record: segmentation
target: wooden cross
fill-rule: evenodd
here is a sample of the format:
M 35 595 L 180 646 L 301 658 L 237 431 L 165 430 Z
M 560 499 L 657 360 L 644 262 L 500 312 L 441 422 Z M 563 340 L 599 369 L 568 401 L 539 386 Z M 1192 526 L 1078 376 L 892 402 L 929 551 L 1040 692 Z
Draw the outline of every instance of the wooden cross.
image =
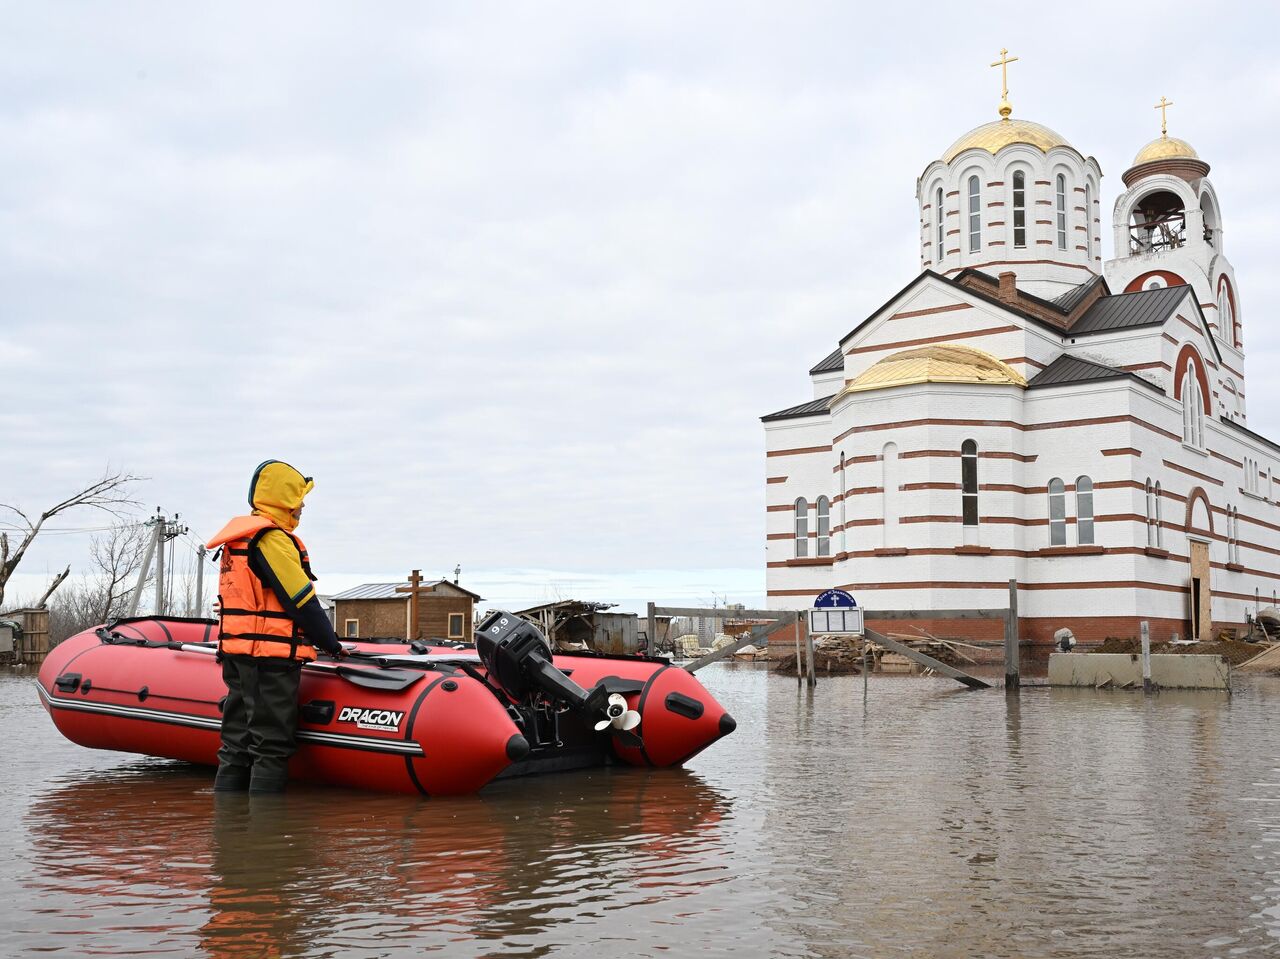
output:
M 1169 101 L 1162 95 L 1161 101 L 1155 105 L 1154 109 L 1160 109 L 1162 114 L 1162 136 L 1167 138 L 1167 107 L 1173 105 L 1173 101 Z
M 1016 57 L 1007 57 L 1008 51 L 1006 48 L 1002 48 L 1000 52 L 1001 59 L 991 64 L 990 67 L 1000 66 L 1002 69 L 1002 99 L 1007 101 L 1008 97 L 1007 74 L 1007 67 L 1008 63 L 1015 62 L 1020 58 Z
M 412 641 L 419 638 L 418 601 L 418 596 L 423 580 L 419 569 L 414 569 L 408 578 L 409 586 L 396 587 L 396 593 L 409 593 L 409 625 L 406 639 Z

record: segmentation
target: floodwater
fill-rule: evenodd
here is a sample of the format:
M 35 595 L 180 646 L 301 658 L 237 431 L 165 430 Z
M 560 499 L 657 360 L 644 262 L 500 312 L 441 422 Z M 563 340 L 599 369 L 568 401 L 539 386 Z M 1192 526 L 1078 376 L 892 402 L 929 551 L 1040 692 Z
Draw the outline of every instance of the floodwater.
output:
M 440 952 L 452 957 L 726 955 L 745 957 L 1190 957 L 1280 955 L 1280 679 L 1239 681 L 1234 695 L 1025 689 L 1020 696 L 966 691 L 935 677 L 874 677 L 865 708 L 860 678 L 823 679 L 814 692 L 748 664 L 718 664 L 699 675 L 740 722 L 737 732 L 678 771 L 609 770 L 499 783 L 475 799 L 429 800 L 301 786 L 281 797 L 213 796 L 210 770 L 80 748 L 60 738 L 37 701 L 32 674 L 0 672 L 0 956 L 409 956 Z

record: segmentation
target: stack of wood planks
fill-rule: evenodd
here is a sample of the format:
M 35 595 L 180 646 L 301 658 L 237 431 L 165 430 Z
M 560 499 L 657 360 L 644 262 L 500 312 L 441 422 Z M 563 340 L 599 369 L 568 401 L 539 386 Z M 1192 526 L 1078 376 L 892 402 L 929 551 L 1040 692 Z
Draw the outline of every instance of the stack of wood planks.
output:
M 1271 673 L 1280 674 L 1280 642 L 1269 646 L 1257 655 L 1234 668 L 1242 671 Z

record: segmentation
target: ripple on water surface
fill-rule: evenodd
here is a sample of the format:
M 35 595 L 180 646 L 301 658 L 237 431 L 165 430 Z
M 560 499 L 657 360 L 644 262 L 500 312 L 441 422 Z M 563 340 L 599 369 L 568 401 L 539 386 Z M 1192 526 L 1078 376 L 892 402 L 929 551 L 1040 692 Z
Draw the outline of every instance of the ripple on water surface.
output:
M 137 956 L 393 956 L 442 951 L 451 956 L 639 956 L 665 951 L 752 956 L 1191 956 L 1273 954 L 1280 948 L 1280 770 L 1272 727 L 1280 701 L 1280 680 L 1252 680 L 1232 698 L 1211 694 L 1140 695 L 1035 689 L 1016 697 L 953 690 L 943 680 L 876 678 L 864 710 L 859 680 L 824 680 L 813 693 L 754 667 L 723 665 L 699 674 L 740 722 L 737 733 L 697 758 L 689 771 L 602 770 L 496 784 L 479 797 L 430 801 L 310 787 L 263 799 L 212 794 L 208 769 L 81 749 L 60 738 L 39 706 L 29 676 L 0 673 L 0 798 L 12 825 L 0 833 L 0 955 Z

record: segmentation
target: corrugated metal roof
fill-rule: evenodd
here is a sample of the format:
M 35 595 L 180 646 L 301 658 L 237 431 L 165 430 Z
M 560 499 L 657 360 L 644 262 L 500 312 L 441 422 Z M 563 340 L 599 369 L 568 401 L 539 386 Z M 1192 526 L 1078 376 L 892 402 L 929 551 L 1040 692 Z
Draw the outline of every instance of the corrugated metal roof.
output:
M 332 596 L 332 600 L 397 599 L 407 600 L 409 594 L 395 592 L 398 588 L 407 586 L 407 583 L 398 582 L 394 583 L 373 583 L 357 586 Z
M 761 417 L 764 422 L 826 413 L 835 394 L 824 397 Z
M 1069 314 L 1084 298 L 1096 284 L 1103 282 L 1103 277 L 1095 276 L 1055 298 L 1050 302 Z
M 1058 357 L 1031 379 L 1028 384 L 1029 389 L 1048 386 L 1096 381 L 1127 376 L 1126 372 L 1101 364 L 1064 354 Z
M 407 599 L 409 594 L 396 591 L 409 586 L 407 581 L 363 584 L 330 597 L 334 600 L 398 599 Z M 478 601 L 484 599 L 480 595 L 447 579 L 439 579 L 432 581 L 422 580 L 421 588 L 434 588 L 442 585 L 472 596 Z
M 844 369 L 844 355 L 839 345 L 834 351 L 816 365 L 809 370 L 810 374 L 815 374 L 827 372 L 840 371 Z
M 1166 321 L 1190 291 L 1191 287 L 1183 285 L 1118 294 L 1101 298 L 1088 309 L 1067 331 L 1069 335 L 1104 332 L 1160 324 Z

